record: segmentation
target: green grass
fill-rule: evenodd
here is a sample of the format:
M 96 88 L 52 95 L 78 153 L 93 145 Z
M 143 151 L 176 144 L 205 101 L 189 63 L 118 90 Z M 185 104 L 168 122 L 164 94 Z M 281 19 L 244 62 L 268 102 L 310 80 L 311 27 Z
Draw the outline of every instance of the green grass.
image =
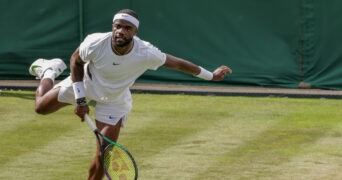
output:
M 342 179 L 342 173 L 342 110 L 342 104 L 339 100 L 317 99 L 294 99 L 290 98 L 206 96 L 133 94 L 134 106 L 125 128 L 122 129 L 119 142 L 127 147 L 135 157 L 139 170 L 139 179 L 148 180 L 185 180 L 260 179 Z M 50 115 L 38 115 L 34 113 L 34 92 L 26 91 L 2 91 L 0 95 L 0 145 L 1 149 L 0 158 L 0 179 L 33 179 L 55 180 L 66 179 L 70 180 L 86 179 L 88 166 L 95 152 L 95 138 L 87 125 L 83 123 L 74 115 L 72 105 Z

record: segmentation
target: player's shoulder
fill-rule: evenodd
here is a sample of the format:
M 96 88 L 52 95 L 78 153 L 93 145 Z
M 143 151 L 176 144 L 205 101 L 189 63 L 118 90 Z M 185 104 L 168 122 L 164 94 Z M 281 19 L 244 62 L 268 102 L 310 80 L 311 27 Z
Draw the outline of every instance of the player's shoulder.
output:
M 92 46 L 102 42 L 108 38 L 111 37 L 112 33 L 113 32 L 108 32 L 104 33 L 96 33 L 90 34 L 84 39 L 83 44 L 90 46 Z
M 112 33 L 110 32 L 108 33 L 97 33 L 89 34 L 80 45 L 79 48 L 79 53 L 81 58 L 85 61 L 95 57 L 99 52 L 98 53 L 97 49 L 102 49 L 101 47 L 107 43 L 103 43 L 110 38 Z
M 147 41 L 141 40 L 139 37 L 135 36 L 134 37 L 134 44 L 135 42 L 138 46 L 138 48 L 140 52 L 144 52 L 149 54 L 150 53 L 154 54 L 156 51 L 159 52 L 161 51 L 156 46 L 151 43 Z
M 139 37 L 135 36 L 134 37 L 134 43 L 138 44 L 138 48 L 137 52 L 142 55 L 145 56 L 150 57 L 148 58 L 156 59 L 157 56 L 157 59 L 164 59 L 165 53 L 164 53 L 161 51 L 155 46 L 149 42 L 147 41 L 141 40 Z
M 150 42 L 142 40 L 138 37 L 136 36 L 134 36 L 134 40 L 136 44 L 137 44 L 139 48 L 143 49 L 147 49 L 155 46 L 150 43 Z
M 94 33 L 87 35 L 86 39 L 93 39 L 94 40 L 106 38 L 106 37 L 111 36 L 112 32 L 107 32 L 103 33 Z

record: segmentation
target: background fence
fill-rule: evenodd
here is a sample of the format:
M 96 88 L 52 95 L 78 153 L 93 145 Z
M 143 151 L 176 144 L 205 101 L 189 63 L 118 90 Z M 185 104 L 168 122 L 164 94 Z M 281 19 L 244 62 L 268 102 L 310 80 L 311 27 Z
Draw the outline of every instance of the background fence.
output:
M 95 32 L 102 32 L 111 31 L 112 18 L 115 12 L 124 8 L 134 9 L 138 13 L 141 23 L 138 35 L 141 39 L 149 41 L 163 51 L 189 60 L 207 68 L 212 71 L 221 64 L 229 65 L 233 70 L 233 74 L 220 83 L 206 82 L 188 75 L 163 68 L 157 71 L 148 71 L 138 80 L 142 82 L 230 85 L 243 86 L 259 86 L 296 88 L 300 86 L 309 86 L 313 88 L 342 89 L 342 10 L 342 0 L 290 0 L 286 1 L 278 0 L 186 0 L 163 1 L 157 0 L 128 0 L 124 1 L 114 0 L 100 0 L 96 1 L 86 0 L 28 0 L 22 1 L 0 0 L 0 79 L 34 79 L 28 73 L 28 67 L 37 57 L 50 58 L 59 57 L 69 63 L 69 57 L 86 35 Z M 69 74 L 68 70 L 62 74 L 62 79 Z

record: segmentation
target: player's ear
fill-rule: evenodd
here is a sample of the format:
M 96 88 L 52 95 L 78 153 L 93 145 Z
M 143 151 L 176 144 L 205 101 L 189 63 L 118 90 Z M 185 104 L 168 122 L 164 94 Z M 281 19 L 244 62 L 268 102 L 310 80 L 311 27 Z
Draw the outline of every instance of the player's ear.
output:
M 131 34 L 134 36 L 136 36 L 138 32 L 138 27 L 137 29 L 134 25 L 131 30 Z

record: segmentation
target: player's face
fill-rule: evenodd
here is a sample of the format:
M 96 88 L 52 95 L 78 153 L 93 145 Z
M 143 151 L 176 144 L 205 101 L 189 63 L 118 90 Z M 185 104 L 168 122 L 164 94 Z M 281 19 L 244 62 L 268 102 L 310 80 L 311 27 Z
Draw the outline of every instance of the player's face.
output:
M 124 47 L 131 43 L 133 36 L 137 34 L 137 28 L 131 23 L 127 21 L 123 20 L 115 20 L 113 24 L 113 28 L 112 29 L 114 42 L 116 46 L 120 47 Z

